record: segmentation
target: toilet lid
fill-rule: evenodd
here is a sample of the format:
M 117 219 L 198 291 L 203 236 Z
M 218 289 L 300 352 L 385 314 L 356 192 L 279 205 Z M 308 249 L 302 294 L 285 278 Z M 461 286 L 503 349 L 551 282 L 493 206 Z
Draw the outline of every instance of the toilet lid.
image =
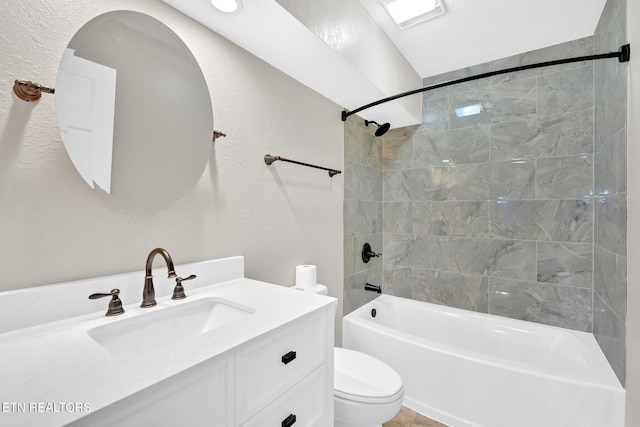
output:
M 339 397 L 362 402 L 376 402 L 381 403 L 391 401 L 397 398 L 403 387 L 403 381 L 399 374 L 383 362 L 369 355 L 357 351 L 340 348 L 334 348 L 334 394 Z

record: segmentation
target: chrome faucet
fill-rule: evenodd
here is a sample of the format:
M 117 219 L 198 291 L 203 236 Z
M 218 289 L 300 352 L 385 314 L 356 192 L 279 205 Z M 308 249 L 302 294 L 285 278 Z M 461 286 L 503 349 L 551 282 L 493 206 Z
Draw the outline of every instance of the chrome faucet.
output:
M 145 276 L 145 281 L 143 291 L 143 300 L 140 307 L 145 308 L 152 307 L 156 305 L 154 284 L 152 274 L 152 266 L 155 255 L 160 254 L 164 259 L 167 265 L 168 271 L 168 278 L 176 278 L 177 276 L 174 269 L 174 265 L 170 255 L 164 248 L 157 248 L 152 250 L 148 256 L 146 263 Z

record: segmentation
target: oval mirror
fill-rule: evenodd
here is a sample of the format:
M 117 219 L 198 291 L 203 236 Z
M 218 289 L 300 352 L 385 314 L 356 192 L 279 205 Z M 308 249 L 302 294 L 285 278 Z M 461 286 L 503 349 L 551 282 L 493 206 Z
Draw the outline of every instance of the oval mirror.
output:
M 210 96 L 202 71 L 188 48 L 172 30 L 157 20 L 144 14 L 130 11 L 114 11 L 96 17 L 83 26 L 70 41 L 62 57 L 57 75 L 55 102 L 59 129 L 68 155 L 84 180 L 93 188 L 127 207 L 146 212 L 163 209 L 183 198 L 200 179 L 210 155 L 213 133 L 213 116 Z

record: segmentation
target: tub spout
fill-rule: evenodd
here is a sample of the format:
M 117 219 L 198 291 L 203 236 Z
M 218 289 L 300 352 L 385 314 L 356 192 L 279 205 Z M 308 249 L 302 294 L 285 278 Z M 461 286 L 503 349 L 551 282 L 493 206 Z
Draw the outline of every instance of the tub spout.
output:
M 378 293 L 382 293 L 381 286 L 377 285 L 369 284 L 371 283 L 366 283 L 365 286 L 365 290 L 372 291 L 374 291 Z

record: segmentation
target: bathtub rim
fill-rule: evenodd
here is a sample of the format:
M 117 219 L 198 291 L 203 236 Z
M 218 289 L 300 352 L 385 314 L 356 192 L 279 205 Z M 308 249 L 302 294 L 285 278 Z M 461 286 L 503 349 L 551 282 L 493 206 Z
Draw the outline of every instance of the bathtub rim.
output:
M 343 335 L 348 329 L 345 323 L 350 322 L 374 332 L 384 333 L 406 343 L 424 345 L 433 351 L 448 355 L 514 372 L 526 373 L 544 378 L 558 380 L 589 387 L 595 387 L 625 394 L 625 391 L 592 334 L 587 332 L 579 331 L 491 314 L 483 313 L 390 295 L 385 294 L 379 296 L 343 317 Z M 497 320 L 508 325 L 513 324 L 526 325 L 533 329 L 559 331 L 572 336 L 588 347 L 589 351 L 597 354 L 590 354 L 592 365 L 586 372 L 592 374 L 594 370 L 598 375 L 593 375 L 589 378 L 580 378 L 526 368 L 532 364 L 519 363 L 509 359 L 465 349 L 468 353 L 462 353 L 458 347 L 442 343 L 428 345 L 426 339 L 401 330 L 369 321 L 370 313 L 375 304 L 395 299 L 401 300 L 402 303 L 424 305 L 440 311 L 468 316 Z

